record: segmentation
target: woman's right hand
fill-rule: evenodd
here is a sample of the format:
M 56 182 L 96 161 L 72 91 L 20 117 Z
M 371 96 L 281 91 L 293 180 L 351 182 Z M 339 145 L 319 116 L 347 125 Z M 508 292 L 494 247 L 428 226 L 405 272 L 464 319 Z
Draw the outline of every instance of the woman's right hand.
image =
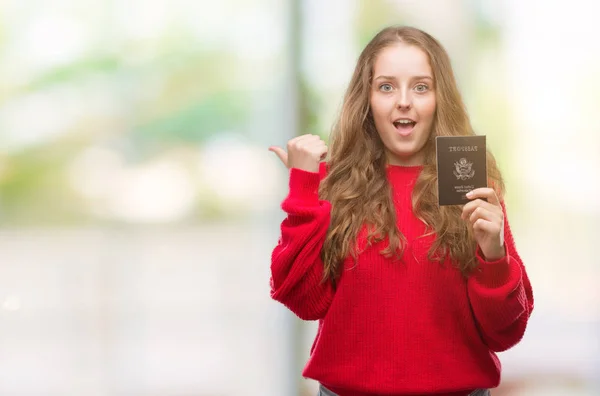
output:
M 295 168 L 310 172 L 317 173 L 319 170 L 319 163 L 326 155 L 328 150 L 324 141 L 317 135 L 306 134 L 301 136 L 296 137 L 288 141 L 287 146 L 287 152 L 279 146 L 269 146 L 269 150 L 275 153 L 287 168 Z

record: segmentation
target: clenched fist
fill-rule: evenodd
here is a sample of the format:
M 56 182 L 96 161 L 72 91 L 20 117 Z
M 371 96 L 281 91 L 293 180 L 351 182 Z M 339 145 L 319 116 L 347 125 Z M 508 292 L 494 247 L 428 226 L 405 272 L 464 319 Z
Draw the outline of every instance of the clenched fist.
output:
M 269 147 L 269 150 L 275 153 L 287 168 L 295 168 L 310 172 L 317 173 L 319 170 L 319 163 L 327 155 L 327 147 L 324 141 L 317 135 L 306 134 L 301 136 L 296 137 L 288 141 L 287 146 L 287 152 L 281 148 L 276 146 Z

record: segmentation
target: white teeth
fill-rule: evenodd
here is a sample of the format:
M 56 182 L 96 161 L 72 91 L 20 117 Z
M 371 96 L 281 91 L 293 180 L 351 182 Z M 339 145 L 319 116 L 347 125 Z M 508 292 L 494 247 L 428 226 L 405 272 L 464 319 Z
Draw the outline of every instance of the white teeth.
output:
M 404 124 L 408 124 L 413 123 L 413 121 L 407 120 L 399 120 L 395 122 L 397 123 Z

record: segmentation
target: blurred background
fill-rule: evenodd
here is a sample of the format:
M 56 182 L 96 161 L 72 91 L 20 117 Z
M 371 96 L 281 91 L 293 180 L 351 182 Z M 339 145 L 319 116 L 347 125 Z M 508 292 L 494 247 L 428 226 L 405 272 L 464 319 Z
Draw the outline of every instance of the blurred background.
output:
M 316 327 L 314 323 L 303 323 L 269 297 L 270 254 L 277 241 L 283 214 L 279 207 L 287 188 L 287 172 L 267 147 L 282 144 L 297 134 L 314 133 L 327 137 L 360 50 L 378 30 L 389 24 L 409 24 L 426 30 L 438 38 L 449 52 L 476 131 L 486 135 L 508 183 L 506 203 L 517 244 L 533 284 L 537 305 L 523 342 L 500 356 L 504 367 L 502 384 L 493 395 L 600 395 L 600 259 L 598 254 L 600 213 L 600 24 L 600 7 L 595 0 L 548 1 L 452 0 L 391 1 L 387 0 L 129 0 L 7 0 L 0 2 L 0 396 L 294 396 L 315 395 L 316 383 L 300 377 Z

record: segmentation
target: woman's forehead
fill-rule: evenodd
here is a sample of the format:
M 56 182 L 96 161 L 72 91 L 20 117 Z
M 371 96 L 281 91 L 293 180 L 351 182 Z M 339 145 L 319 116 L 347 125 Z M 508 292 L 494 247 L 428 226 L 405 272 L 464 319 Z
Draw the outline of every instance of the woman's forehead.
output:
M 420 76 L 428 76 L 433 77 L 431 68 L 427 54 L 420 47 L 399 43 L 385 48 L 376 56 L 373 68 L 373 74 L 374 78 L 380 76 L 389 76 L 397 78 Z

